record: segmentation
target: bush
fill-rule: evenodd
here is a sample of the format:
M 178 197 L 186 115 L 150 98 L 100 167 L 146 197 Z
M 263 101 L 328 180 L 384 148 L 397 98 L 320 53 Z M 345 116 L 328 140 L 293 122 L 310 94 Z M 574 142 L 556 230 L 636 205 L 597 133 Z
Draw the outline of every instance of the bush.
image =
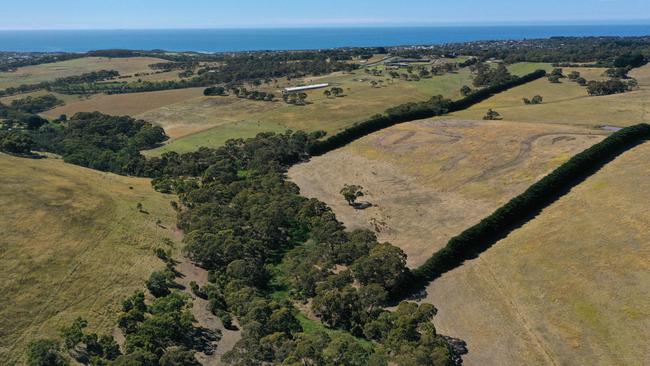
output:
M 483 120 L 499 120 L 501 119 L 501 115 L 497 112 L 491 109 L 489 109 L 485 116 L 484 115 Z

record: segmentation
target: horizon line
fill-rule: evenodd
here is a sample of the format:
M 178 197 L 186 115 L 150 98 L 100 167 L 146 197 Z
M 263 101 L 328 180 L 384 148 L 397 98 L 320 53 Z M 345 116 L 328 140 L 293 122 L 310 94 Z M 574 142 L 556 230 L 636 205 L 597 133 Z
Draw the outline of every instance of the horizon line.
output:
M 212 26 L 195 26 L 143 27 L 100 27 L 96 28 L 82 27 L 58 28 L 4 28 L 0 27 L 0 31 L 136 31 L 159 30 L 224 30 L 287 29 L 305 29 L 309 28 L 320 29 L 372 28 L 415 28 L 438 27 L 458 28 L 463 27 L 518 26 L 588 26 L 600 25 L 621 26 L 650 25 L 650 19 L 595 19 L 591 20 L 545 20 L 539 21 L 529 20 L 478 22 L 466 22 L 462 23 L 454 22 L 419 23 L 415 24 L 395 23 L 384 23 L 380 24 L 376 23 L 344 24 L 318 24 L 314 25 L 302 24 L 260 25 L 234 25 Z

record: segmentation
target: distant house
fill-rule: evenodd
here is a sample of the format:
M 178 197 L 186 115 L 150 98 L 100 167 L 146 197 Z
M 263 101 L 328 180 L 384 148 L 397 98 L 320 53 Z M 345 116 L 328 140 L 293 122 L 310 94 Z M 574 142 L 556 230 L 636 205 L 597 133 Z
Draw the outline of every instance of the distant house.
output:
M 393 61 L 393 62 L 398 63 L 426 63 L 431 62 L 431 60 L 427 58 L 418 59 L 416 58 L 398 58 Z
M 407 63 L 397 62 L 392 62 L 390 63 L 386 63 L 386 66 L 390 68 L 402 68 L 402 67 L 406 68 L 411 66 L 411 65 Z
M 324 88 L 328 87 L 331 84 L 327 83 L 324 83 L 320 84 L 316 84 L 301 86 L 295 87 L 291 87 L 283 89 L 283 94 L 288 94 L 300 92 L 310 90 Z

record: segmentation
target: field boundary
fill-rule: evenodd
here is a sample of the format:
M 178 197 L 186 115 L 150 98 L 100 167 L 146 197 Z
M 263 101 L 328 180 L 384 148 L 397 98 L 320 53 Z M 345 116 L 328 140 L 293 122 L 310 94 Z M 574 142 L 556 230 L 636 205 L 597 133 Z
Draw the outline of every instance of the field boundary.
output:
M 441 96 L 434 96 L 428 101 L 416 103 L 408 103 L 388 109 L 384 114 L 377 115 L 368 120 L 353 125 L 336 134 L 325 139 L 316 141 L 310 145 L 308 151 L 311 156 L 318 156 L 342 147 L 362 137 L 397 124 L 438 116 L 466 109 L 504 91 L 544 77 L 547 72 L 543 70 L 537 70 L 531 73 L 504 83 L 477 90 L 463 98 L 456 101 L 445 99 Z
M 650 139 L 650 124 L 643 123 L 624 128 L 612 134 L 602 141 L 577 154 L 539 181 L 479 222 L 448 241 L 447 245 L 435 253 L 421 266 L 413 270 L 409 285 L 404 287 L 398 297 L 405 297 L 423 290 L 431 282 L 443 274 L 461 266 L 465 261 L 476 258 L 483 252 L 518 228 L 535 218 L 542 210 L 556 201 L 621 154 L 641 144 Z

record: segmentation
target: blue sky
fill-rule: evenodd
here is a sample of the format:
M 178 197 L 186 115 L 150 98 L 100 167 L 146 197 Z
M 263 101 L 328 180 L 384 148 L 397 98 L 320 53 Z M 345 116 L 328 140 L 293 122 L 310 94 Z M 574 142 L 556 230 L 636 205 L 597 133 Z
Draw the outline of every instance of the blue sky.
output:
M 4 0 L 0 10 L 0 29 L 113 29 L 136 28 L 198 28 L 253 27 L 330 26 L 382 25 L 429 25 L 511 23 L 521 24 L 554 22 L 565 23 L 612 21 L 623 23 L 632 21 L 650 23 L 650 0 L 545 0 L 541 1 L 509 0 L 332 0 L 325 1 L 305 0 L 241 0 L 237 1 L 211 0 Z

